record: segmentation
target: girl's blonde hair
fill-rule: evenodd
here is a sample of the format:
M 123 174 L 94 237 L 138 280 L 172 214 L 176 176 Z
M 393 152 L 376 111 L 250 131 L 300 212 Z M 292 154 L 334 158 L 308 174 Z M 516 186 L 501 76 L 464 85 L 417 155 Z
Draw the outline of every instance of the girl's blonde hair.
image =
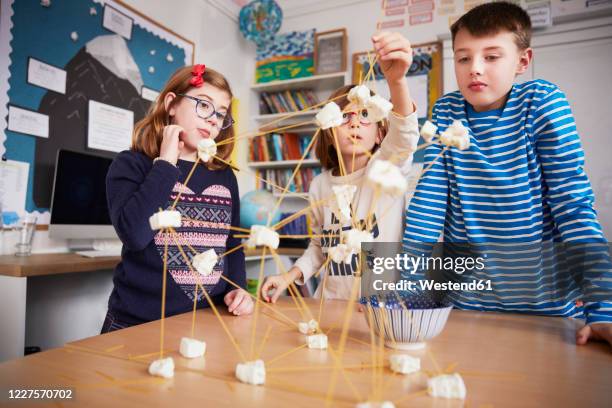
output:
M 160 94 L 150 107 L 146 116 L 135 125 L 132 139 L 131 150 L 143 153 L 152 159 L 158 157 L 163 135 L 164 127 L 171 124 L 169 115 L 164 105 L 165 96 L 172 91 L 177 96 L 172 103 L 176 103 L 182 98 L 178 94 L 187 93 L 193 86 L 189 83 L 193 77 L 192 72 L 193 66 L 187 66 L 177 70 L 169 80 Z M 218 146 L 217 156 L 228 162 L 234 146 L 234 130 L 233 125 L 220 131 L 215 141 L 218 143 L 230 139 L 230 141 Z M 231 101 L 233 95 L 229 84 L 224 76 L 215 70 L 206 67 L 205 71 L 202 77 L 205 82 L 227 93 Z M 226 164 L 215 158 L 207 163 L 207 167 L 212 170 L 225 169 Z M 231 102 L 227 111 L 231 113 Z
M 326 130 L 321 130 L 315 148 L 315 153 L 321 164 L 326 169 L 334 171 L 339 170 L 339 164 L 338 153 L 336 149 L 332 129 L 324 129 Z M 339 88 L 331 94 L 329 99 L 334 101 L 340 108 L 342 111 L 350 103 L 347 96 L 348 92 L 357 85 L 351 84 Z M 382 120 L 384 121 L 377 122 L 378 130 L 384 138 L 388 130 L 388 124 L 387 120 Z M 380 147 L 377 143 L 372 150 L 372 154 Z M 371 91 L 369 91 L 371 95 L 375 94 Z M 337 98 L 342 95 L 342 97 Z

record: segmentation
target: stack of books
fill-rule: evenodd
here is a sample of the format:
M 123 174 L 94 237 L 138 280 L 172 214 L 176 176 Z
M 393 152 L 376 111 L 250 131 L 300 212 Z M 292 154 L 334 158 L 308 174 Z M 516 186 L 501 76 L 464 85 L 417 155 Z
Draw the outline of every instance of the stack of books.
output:
M 250 145 L 250 161 L 270 161 L 297 160 L 301 159 L 304 152 L 312 140 L 313 135 L 305 135 L 301 136 L 294 133 L 285 133 L 283 134 L 275 133 L 254 137 Z M 314 150 L 312 147 L 305 159 L 314 159 Z
M 260 114 L 273 114 L 300 111 L 318 104 L 316 96 L 312 90 L 306 89 L 302 90 L 289 90 L 278 92 L 260 92 Z

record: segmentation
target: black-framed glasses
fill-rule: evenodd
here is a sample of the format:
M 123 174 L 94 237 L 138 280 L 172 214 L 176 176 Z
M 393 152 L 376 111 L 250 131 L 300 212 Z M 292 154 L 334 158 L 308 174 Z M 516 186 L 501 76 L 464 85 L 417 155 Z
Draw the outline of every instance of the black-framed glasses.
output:
M 183 94 L 178 94 L 178 95 L 192 100 L 196 102 L 196 115 L 201 118 L 206 120 L 214 116 L 215 116 L 216 120 L 216 124 L 220 130 L 226 129 L 233 125 L 234 121 L 230 115 L 218 112 L 212 102 L 202 99 L 197 98 L 189 95 Z
M 357 112 L 343 112 L 342 117 L 342 125 L 345 125 L 351 122 L 353 115 L 357 115 L 359 122 L 363 125 L 367 125 L 371 124 L 371 120 L 368 117 L 368 113 L 367 109 L 362 109 L 361 111 Z

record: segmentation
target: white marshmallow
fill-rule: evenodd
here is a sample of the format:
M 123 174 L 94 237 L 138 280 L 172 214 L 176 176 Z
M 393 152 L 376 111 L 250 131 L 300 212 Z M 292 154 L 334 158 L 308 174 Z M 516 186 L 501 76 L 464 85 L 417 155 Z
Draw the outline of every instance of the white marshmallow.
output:
M 299 328 L 299 332 L 303 334 L 308 334 L 316 332 L 318 328 L 318 324 L 316 320 L 312 319 L 310 321 L 306 322 L 299 322 L 298 326 Z
M 390 365 L 391 370 L 398 373 L 404 374 L 408 374 L 420 371 L 420 359 L 416 357 L 411 356 L 402 354 L 394 354 L 389 357 Z
M 181 339 L 180 348 L 179 350 L 181 355 L 187 358 L 195 358 L 200 357 L 204 355 L 206 350 L 206 344 L 205 342 L 190 338 L 184 337 Z
M 71 32 L 70 36 L 71 40 L 75 42 L 78 41 L 79 37 L 78 33 L 76 31 L 72 31 L 74 32 Z
M 217 151 L 217 145 L 214 139 L 210 138 L 205 138 L 199 141 L 197 146 L 198 154 L 199 158 L 206 164 L 212 157 L 216 155 Z
M 466 388 L 461 376 L 457 373 L 447 375 L 442 375 L 428 379 L 428 392 L 430 396 L 444 398 L 454 398 L 465 399 L 466 395 Z
M 359 85 L 352 87 L 348 94 L 347 99 L 351 102 L 359 106 L 365 106 L 371 97 L 371 93 L 369 88 L 364 85 Z
M 435 136 L 437 132 L 438 127 L 431 122 L 430 121 L 426 121 L 421 128 L 420 133 L 425 142 L 430 143 Z
M 357 185 L 335 185 L 331 187 L 335 197 L 333 204 L 332 202 L 331 208 L 334 213 L 343 224 L 351 220 L 351 209 L 350 207 L 354 196 L 357 189 Z
M 274 249 L 278 249 L 280 238 L 278 233 L 270 228 L 262 225 L 253 225 L 251 228 L 250 235 L 246 244 L 246 246 L 252 248 L 264 245 Z
M 265 371 L 265 366 L 263 360 L 256 360 L 237 364 L 235 374 L 238 380 L 244 383 L 255 385 L 261 385 L 265 383 L 266 372 Z
M 207 276 L 211 274 L 218 260 L 218 257 L 214 249 L 212 248 L 208 250 L 193 257 L 192 262 L 193 267 L 203 276 Z
M 333 262 L 338 263 L 344 263 L 349 264 L 352 262 L 352 258 L 354 253 L 346 244 L 339 244 L 335 247 L 331 247 L 327 250 Z
M 361 253 L 361 246 L 362 242 L 372 242 L 374 238 L 371 232 L 359 230 L 354 228 L 347 231 L 342 231 L 341 235 L 347 247 L 355 253 Z
M 309 349 L 327 349 L 328 344 L 328 340 L 327 335 L 320 333 L 322 334 L 317 334 L 311 335 L 307 337 L 308 345 Z
M 469 130 L 460 122 L 462 121 L 455 120 L 445 131 L 440 134 L 440 142 L 444 145 L 451 147 L 455 147 L 461 150 L 465 150 L 469 148 L 470 144 L 470 137 Z
M 342 123 L 342 118 L 343 114 L 339 106 L 334 102 L 328 102 L 316 116 L 315 118 L 321 129 L 327 129 L 333 127 L 339 127 Z
M 152 230 L 158 230 L 164 228 L 174 227 L 176 228 L 181 227 L 181 214 L 179 211 L 171 210 L 167 210 L 163 211 L 159 211 L 152 215 L 149 219 L 150 226 Z
M 388 118 L 389 114 L 393 108 L 393 104 L 386 99 L 379 95 L 375 95 L 368 99 L 366 104 L 366 108 L 368 112 L 368 119 L 373 123 L 378 122 L 384 119 Z
M 162 359 L 154 360 L 150 365 L 148 371 L 150 375 L 157 376 L 165 378 L 172 378 L 174 375 L 174 363 L 172 357 L 168 357 Z
M 380 402 L 368 402 L 358 403 L 355 408 L 395 408 L 395 405 L 390 401 L 384 401 Z
M 404 194 L 408 188 L 408 180 L 402 173 L 399 167 L 387 160 L 374 160 L 367 173 L 367 179 L 369 183 L 380 188 L 382 192 L 398 196 Z

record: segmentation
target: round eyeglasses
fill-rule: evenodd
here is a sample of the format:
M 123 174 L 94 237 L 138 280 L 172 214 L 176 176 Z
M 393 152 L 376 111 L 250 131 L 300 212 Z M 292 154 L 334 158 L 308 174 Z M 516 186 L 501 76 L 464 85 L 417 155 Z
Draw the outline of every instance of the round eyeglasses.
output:
M 345 125 L 350 123 L 354 115 L 358 115 L 358 119 L 361 125 L 368 125 L 372 123 L 368 117 L 368 112 L 366 108 L 362 110 L 358 112 L 343 112 L 342 117 L 342 125 Z
M 196 115 L 201 118 L 206 120 L 214 116 L 215 116 L 216 120 L 215 124 L 221 130 L 227 129 L 235 123 L 233 119 L 230 115 L 218 112 L 211 101 L 209 101 L 184 94 L 178 94 L 178 95 L 192 100 L 196 102 Z

